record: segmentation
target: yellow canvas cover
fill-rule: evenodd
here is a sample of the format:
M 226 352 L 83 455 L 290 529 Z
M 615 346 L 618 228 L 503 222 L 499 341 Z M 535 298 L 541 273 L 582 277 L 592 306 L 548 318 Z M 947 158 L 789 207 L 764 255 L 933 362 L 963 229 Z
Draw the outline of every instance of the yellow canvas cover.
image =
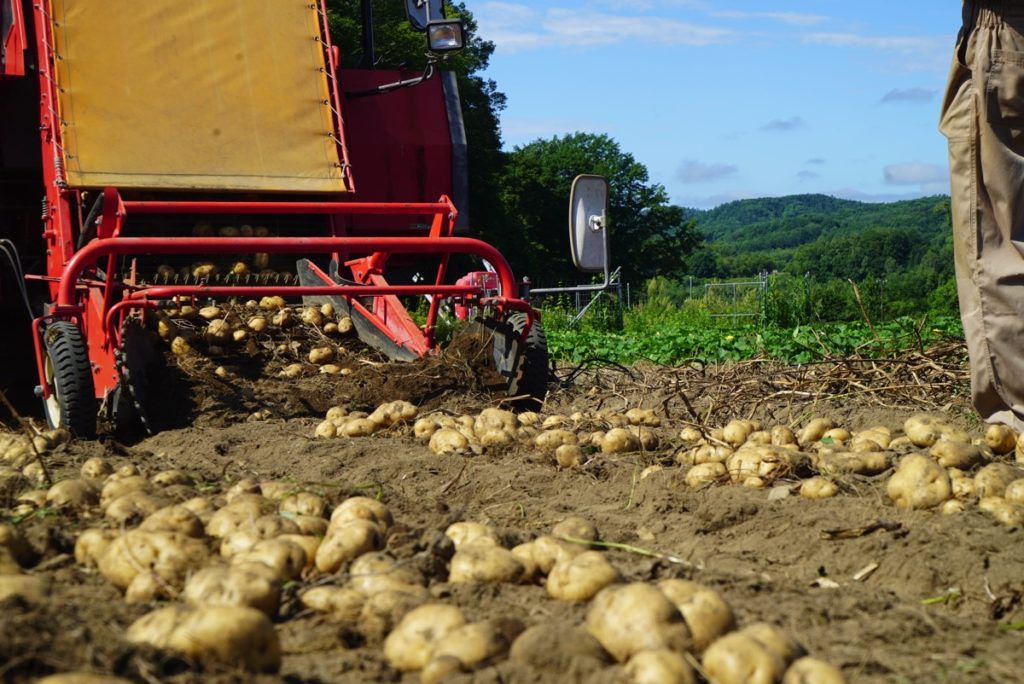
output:
M 304 192 L 345 192 L 329 97 L 318 12 L 310 0 L 50 0 L 53 18 L 60 113 L 63 124 L 65 166 L 70 186 Z

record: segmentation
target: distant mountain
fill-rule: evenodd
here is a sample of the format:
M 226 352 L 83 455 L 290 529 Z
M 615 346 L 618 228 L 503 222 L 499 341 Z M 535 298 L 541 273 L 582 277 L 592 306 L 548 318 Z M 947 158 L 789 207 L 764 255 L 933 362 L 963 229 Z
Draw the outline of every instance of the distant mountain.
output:
M 910 228 L 929 238 L 948 228 L 948 197 L 936 196 L 884 204 L 852 201 L 818 194 L 733 201 L 708 211 L 694 212 L 698 227 L 709 243 L 728 243 L 728 252 L 735 253 L 791 248 L 812 242 L 820 237 L 836 237 L 879 228 Z
M 923 265 L 940 280 L 951 274 L 951 234 L 948 196 L 936 196 L 884 204 L 859 202 L 822 195 L 796 195 L 784 197 L 734 201 L 711 210 L 690 212 L 705 240 L 705 248 L 690 258 L 691 273 L 707 277 L 749 276 L 763 270 L 843 278 L 885 277 Z

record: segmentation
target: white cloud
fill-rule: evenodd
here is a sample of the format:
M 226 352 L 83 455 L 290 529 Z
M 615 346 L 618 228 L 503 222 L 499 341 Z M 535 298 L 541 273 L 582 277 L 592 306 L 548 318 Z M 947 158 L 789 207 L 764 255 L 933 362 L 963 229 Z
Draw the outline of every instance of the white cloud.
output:
M 503 137 L 512 144 L 517 144 L 540 138 L 549 138 L 556 135 L 563 135 L 577 132 L 594 133 L 602 132 L 602 127 L 596 124 L 577 120 L 550 118 L 521 118 L 503 117 L 501 125 Z
M 884 168 L 883 172 L 886 184 L 893 185 L 920 185 L 944 183 L 948 180 L 948 169 L 938 165 L 918 162 L 905 163 L 889 165 Z
M 710 182 L 733 175 L 738 172 L 738 166 L 729 164 L 710 164 L 694 160 L 684 160 L 677 169 L 676 178 L 681 182 L 687 184 Z
M 734 39 L 735 33 L 728 29 L 651 16 L 632 16 L 594 12 L 584 14 L 580 11 L 554 7 L 539 12 L 523 5 L 497 2 L 481 4 L 475 11 L 481 35 L 497 44 L 499 48 L 508 51 L 549 47 L 590 47 L 626 43 L 637 45 L 653 44 L 702 46 L 726 43 Z
M 938 91 L 937 90 L 922 88 L 909 88 L 907 89 L 895 89 L 888 92 L 881 98 L 880 103 L 884 104 L 899 103 L 930 103 Z
M 752 199 L 762 196 L 752 192 L 744 191 L 736 191 L 732 192 L 702 197 L 684 197 L 677 199 L 673 199 L 673 203 L 681 206 L 698 209 L 711 209 L 723 204 L 739 200 Z
M 733 11 L 718 11 L 711 14 L 716 17 L 731 19 L 767 19 L 797 26 L 809 26 L 816 25 L 830 21 L 829 17 L 821 15 L 792 12 L 755 12 Z
M 796 174 L 797 179 L 804 182 L 820 178 L 820 174 L 810 171 L 802 170 Z
M 917 36 L 869 36 L 853 33 L 840 33 L 818 32 L 805 34 L 801 39 L 803 43 L 838 47 L 863 48 L 892 51 L 909 52 L 917 52 L 935 49 L 938 43 L 937 39 Z
M 803 119 L 797 116 L 786 119 L 778 119 L 770 121 L 761 127 L 761 130 L 765 131 L 782 132 L 794 130 L 804 127 L 805 123 Z
M 925 190 L 900 194 L 892 193 L 869 193 L 859 190 L 851 188 L 845 188 L 831 192 L 824 193 L 838 198 L 869 203 L 889 203 L 899 201 L 915 199 L 926 196 L 941 194 L 948 194 L 949 189 L 948 187 L 944 190 L 937 190 L 929 191 Z

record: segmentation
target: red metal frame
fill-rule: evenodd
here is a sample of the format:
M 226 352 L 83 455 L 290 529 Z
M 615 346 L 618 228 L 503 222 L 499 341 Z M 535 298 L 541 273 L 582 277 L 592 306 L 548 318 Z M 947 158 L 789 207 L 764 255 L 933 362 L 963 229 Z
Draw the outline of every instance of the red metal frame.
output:
M 28 47 L 22 8 L 21 4 L 22 0 L 11 0 L 12 16 L 12 24 L 7 36 L 0 36 L 4 40 L 3 50 L 5 57 L 3 75 L 10 76 L 25 76 L 25 51 Z
M 343 296 L 392 339 L 421 354 L 436 347 L 434 332 L 441 299 L 492 307 L 500 316 L 510 311 L 525 311 L 531 325 L 535 314 L 529 304 L 518 297 L 518 285 L 507 261 L 495 247 L 476 239 L 452 236 L 457 212 L 447 197 L 436 203 L 389 204 L 342 202 L 207 202 L 123 201 L 114 189 L 104 191 L 104 209 L 95 239 L 72 256 L 55 282 L 56 300 L 48 315 L 34 321 L 38 367 L 45 399 L 51 390 L 46 386 L 41 335 L 43 323 L 56 319 L 74 320 L 85 329 L 94 370 L 97 396 L 104 396 L 117 385 L 117 375 L 113 365 L 113 352 L 119 344 L 118 333 L 122 319 L 130 310 L 157 308 L 158 302 L 178 299 L 275 296 Z M 344 254 L 365 255 L 345 262 L 357 284 L 302 286 L 137 285 L 132 282 L 113 280 L 102 282 L 93 275 L 101 262 L 107 274 L 115 274 L 117 257 L 144 255 L 224 255 L 256 252 L 303 255 L 320 254 Z M 129 216 L 216 214 L 249 215 L 327 215 L 332 217 L 366 215 L 422 215 L 433 213 L 435 218 L 428 234 L 415 237 L 371 237 L 336 234 L 331 236 L 274 238 L 125 237 Z M 382 274 L 390 257 L 395 254 L 436 255 L 440 262 L 435 282 L 410 285 L 389 285 Z M 475 255 L 494 265 L 500 296 L 488 296 L 488 291 L 479 285 L 445 284 L 447 261 L 451 254 Z M 421 328 L 413 323 L 397 297 L 431 295 L 426 324 Z M 368 310 L 357 300 L 372 296 L 374 305 Z

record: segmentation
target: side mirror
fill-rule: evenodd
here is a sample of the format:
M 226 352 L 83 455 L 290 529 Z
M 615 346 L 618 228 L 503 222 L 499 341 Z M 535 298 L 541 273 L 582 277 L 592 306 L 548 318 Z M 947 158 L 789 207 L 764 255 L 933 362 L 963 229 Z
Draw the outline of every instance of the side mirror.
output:
M 604 177 L 592 175 L 579 175 L 573 182 L 570 199 L 569 218 L 570 244 L 574 263 L 578 270 L 586 272 L 601 272 L 607 270 L 608 254 L 608 182 Z
M 409 22 L 414 30 L 421 32 L 426 31 L 428 26 L 431 22 L 444 20 L 443 4 L 443 0 L 405 0 L 405 5 Z

